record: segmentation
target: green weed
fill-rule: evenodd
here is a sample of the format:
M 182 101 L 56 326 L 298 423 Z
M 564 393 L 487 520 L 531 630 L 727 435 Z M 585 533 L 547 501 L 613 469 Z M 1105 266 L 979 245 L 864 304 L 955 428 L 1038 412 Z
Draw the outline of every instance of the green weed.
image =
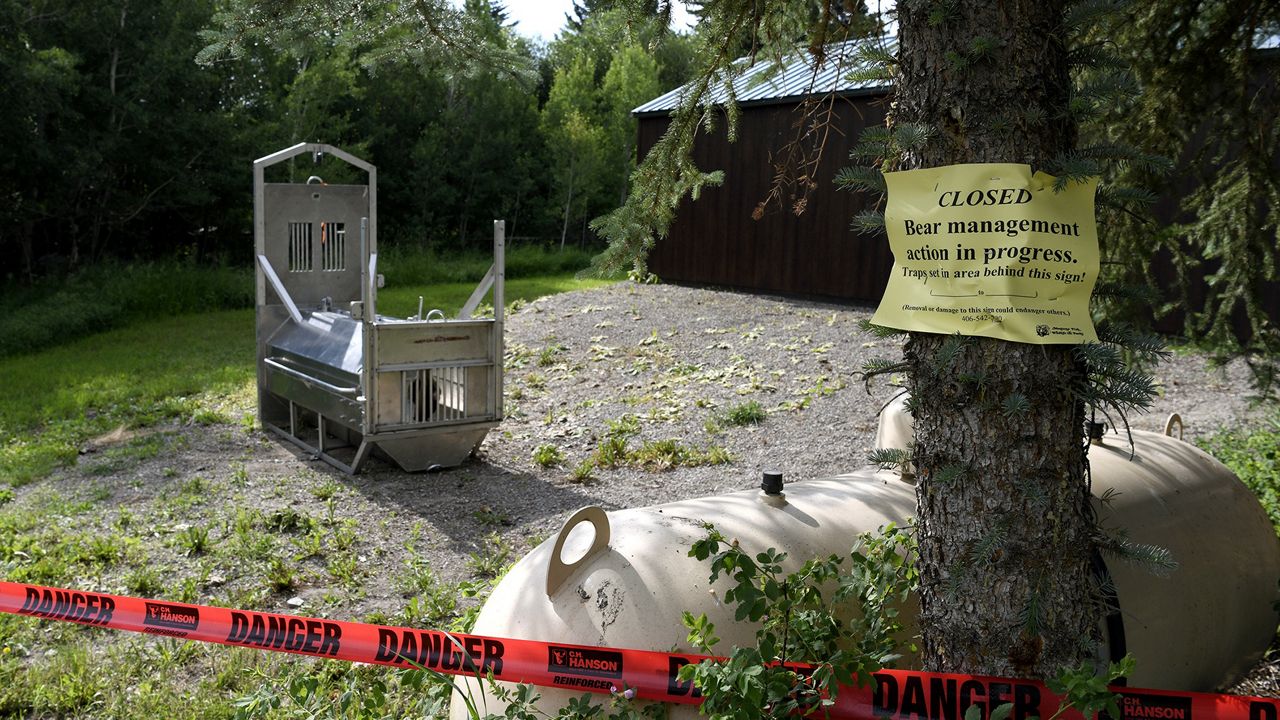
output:
M 176 535 L 176 543 L 188 557 L 201 554 L 209 549 L 209 528 L 199 525 L 192 525 Z
M 731 407 L 719 416 L 720 423 L 727 427 L 731 427 L 760 424 L 766 419 L 767 413 L 758 401 L 753 400 Z
M 599 443 L 590 460 L 594 467 L 613 468 L 626 463 L 629 457 L 628 440 L 624 437 L 610 435 L 606 437 Z
M 319 500 L 327 501 L 335 497 L 341 488 L 339 484 L 331 479 L 325 479 L 323 482 L 310 488 L 310 493 Z
M 552 343 L 539 351 L 537 359 L 537 365 L 541 367 L 548 367 L 555 364 L 557 356 L 565 350 L 564 346 L 558 344 Z
M 276 533 L 308 533 L 316 526 L 315 520 L 291 508 L 283 508 L 272 512 L 266 517 L 265 524 L 267 529 Z
M 500 526 L 510 525 L 511 521 L 508 515 L 504 512 L 500 510 L 495 510 L 488 506 L 483 506 L 472 514 L 474 518 L 480 525 L 491 526 Z
M 595 480 L 594 474 L 595 466 L 595 461 L 589 458 L 579 463 L 574 467 L 569 476 L 569 481 L 576 484 L 589 484 Z
M 287 592 L 294 588 L 298 580 L 297 570 L 282 558 L 276 556 L 269 559 L 265 577 L 268 588 L 276 592 Z
M 540 444 L 532 452 L 533 461 L 539 466 L 543 468 L 549 468 L 558 465 L 563 459 L 563 455 L 560 449 L 554 445 L 550 444 Z
M 470 554 L 467 565 L 473 576 L 482 579 L 492 579 L 499 576 L 510 562 L 513 549 L 508 542 L 495 533 L 490 533 L 482 542 L 479 551 Z
M 726 449 L 716 446 L 701 449 L 687 446 L 674 439 L 647 441 L 629 456 L 630 463 L 652 470 L 664 470 L 680 466 L 693 466 L 727 464 L 731 459 Z
M 331 555 L 326 565 L 326 569 L 330 576 L 348 590 L 357 590 L 361 584 L 361 574 L 357 560 L 354 556 L 346 553 Z
M 153 597 L 164 591 L 164 583 L 159 572 L 154 567 L 143 565 L 132 570 L 125 578 L 125 586 L 131 594 L 146 597 Z

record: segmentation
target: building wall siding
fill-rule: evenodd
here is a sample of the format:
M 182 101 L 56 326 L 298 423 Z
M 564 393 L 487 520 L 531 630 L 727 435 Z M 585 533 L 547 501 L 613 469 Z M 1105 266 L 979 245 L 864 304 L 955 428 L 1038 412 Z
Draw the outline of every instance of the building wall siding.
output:
M 683 202 L 667 237 L 659 240 L 649 258 L 650 270 L 666 281 L 721 286 L 767 292 L 875 302 L 882 295 L 893 260 L 885 235 L 862 235 L 850 229 L 850 219 L 870 201 L 865 195 L 837 190 L 832 180 L 837 170 L 849 162 L 848 155 L 864 126 L 883 124 L 883 95 L 844 98 L 836 101 L 836 118 L 805 211 L 798 215 L 774 202 L 759 221 L 751 219 L 755 207 L 769 194 L 773 170 L 770 160 L 795 136 L 795 104 L 762 105 L 743 108 L 737 143 L 728 143 L 723 130 L 699 138 L 694 151 L 695 162 L 705 170 L 725 170 L 725 185 L 705 190 L 699 200 Z M 670 120 L 664 116 L 641 116 L 639 124 L 639 152 L 643 157 L 666 129 Z

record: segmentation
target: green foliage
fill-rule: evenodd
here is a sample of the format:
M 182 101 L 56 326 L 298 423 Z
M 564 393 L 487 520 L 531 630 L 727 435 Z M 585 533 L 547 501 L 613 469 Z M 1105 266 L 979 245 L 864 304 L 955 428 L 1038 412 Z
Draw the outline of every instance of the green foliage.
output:
M 908 532 L 891 524 L 876 534 L 861 534 L 847 560 L 836 555 L 808 560 L 793 572 L 784 572 L 788 555 L 771 548 L 753 555 L 709 526 L 707 538 L 695 542 L 688 554 L 711 563 L 710 583 L 724 577 L 731 587 L 724 592 L 724 601 L 734 607 L 736 620 L 759 623 L 755 647 L 734 647 L 726 659 L 682 667 L 679 679 L 692 682 L 704 693 L 703 713 L 718 717 L 786 717 L 818 711 L 835 699 L 839 684 L 852 685 L 898 659 L 903 625 L 897 608 L 917 584 L 914 537 Z M 719 654 L 714 625 L 703 615 L 684 613 L 690 643 L 707 654 Z M 807 676 L 795 672 L 786 663 L 812 663 L 817 669 Z
M 639 448 L 628 453 L 627 460 L 631 463 L 649 470 L 665 470 L 680 466 L 694 467 L 704 465 L 712 465 L 727 464 L 731 458 L 724 449 L 716 446 L 701 448 L 690 447 L 674 439 L 645 441 Z
M 229 118 L 247 119 L 254 114 L 247 103 L 223 102 L 249 85 L 236 82 L 246 68 L 238 62 L 204 70 L 190 63 L 200 44 L 195 33 L 212 16 L 213 1 L 160 0 L 141 13 L 122 0 L 64 8 L 4 0 L 0 5 L 0 25 L 9 29 L 0 40 L 0 83 L 5 87 L 8 111 L 0 122 L 0 194 L 7 199 L 0 211 L 0 248 L 7 260 L 0 281 L 11 283 L 74 270 L 109 256 L 128 258 L 185 255 L 205 262 L 220 255 L 248 227 L 247 216 L 232 209 L 244 207 L 244 171 L 251 157 L 242 144 L 253 134 Z
M 595 462 L 589 458 L 576 464 L 569 475 L 569 481 L 576 484 L 589 484 L 594 480 Z
M 0 26 L 13 29 L 0 43 L 0 73 L 10 111 L 0 123 L 0 192 L 7 200 L 0 212 L 0 253 L 13 260 L 0 275 L 2 286 L 30 285 L 42 278 L 60 279 L 107 259 L 169 258 L 250 264 L 252 206 L 246 174 L 253 159 L 300 140 L 332 143 L 369 160 L 379 168 L 379 230 L 384 251 L 396 245 L 445 251 L 485 249 L 491 218 L 506 218 L 509 237 L 549 239 L 569 226 L 589 245 L 582 213 L 600 213 L 621 200 L 634 158 L 635 121 L 629 108 L 684 80 L 692 53 L 689 40 L 652 24 L 636 34 L 618 11 L 601 12 L 576 33 L 563 33 L 548 53 L 514 32 L 494 3 L 474 0 L 463 7 L 331 2 L 162 0 L 146 13 L 117 0 L 61 12 L 44 12 L 14 0 L 0 2 Z M 561 59 L 581 55 L 592 67 L 587 85 L 564 88 L 570 103 L 581 105 L 601 171 L 577 184 L 588 191 L 568 224 L 561 218 L 564 195 L 554 176 L 564 165 L 552 124 L 544 132 L 540 117 Z M 331 182 L 363 182 L 363 176 L 329 158 L 314 168 L 301 158 L 271 169 L 268 181 L 299 181 L 314 173 Z M 56 304 L 89 325 L 115 315 L 112 309 L 64 301 Z
M 1099 226 L 1105 255 L 1119 261 L 1105 266 L 1104 280 L 1133 285 L 1152 279 L 1151 257 L 1158 253 L 1169 258 L 1177 276 L 1168 296 L 1154 305 L 1157 316 L 1180 312 L 1183 334 L 1233 352 L 1244 352 L 1265 368 L 1280 345 L 1280 337 L 1261 300 L 1268 284 L 1277 278 L 1276 250 L 1280 225 L 1280 167 L 1273 161 L 1280 149 L 1280 130 L 1274 121 L 1280 102 L 1274 83 L 1278 58 L 1274 50 L 1259 50 L 1257 43 L 1280 27 L 1280 6 L 1260 0 L 1203 7 L 1187 0 L 1160 3 L 1107 2 L 1082 14 L 1075 24 L 1084 40 L 1085 77 L 1109 79 L 1119 86 L 1118 67 L 1142 90 L 1116 103 L 1101 97 L 1091 100 L 1094 121 L 1082 129 L 1086 145 L 1157 150 L 1177 161 L 1175 166 L 1128 161 L 1109 167 L 1106 179 L 1115 184 L 1151 188 L 1177 209 L 1164 212 L 1162 228 L 1126 212 L 1106 212 Z M 1147 316 L 1154 307 L 1141 302 L 1113 302 L 1113 316 Z M 1235 337 L 1234 324 L 1242 319 L 1250 328 L 1242 340 Z M 1204 289 L 1203 312 L 1196 296 Z
M 123 265 L 113 262 L 86 269 L 66 279 L 47 280 L 29 288 L 10 287 L 0 295 L 0 301 L 13 310 L 0 317 L 0 357 L 26 353 L 141 320 L 174 315 L 253 307 L 252 274 L 243 270 L 224 267 L 199 267 L 192 263 L 168 262 Z
M 1136 663 L 1131 655 L 1126 655 L 1119 663 L 1110 663 L 1105 674 L 1095 674 L 1094 661 L 1083 661 L 1078 667 L 1065 669 L 1055 678 L 1047 679 L 1046 684 L 1049 689 L 1063 698 L 1062 705 L 1048 720 L 1056 720 L 1069 710 L 1075 710 L 1088 720 L 1098 717 L 1099 713 L 1106 712 L 1109 717 L 1120 717 L 1119 696 L 1108 688 L 1118 680 L 1132 674 Z
M 1257 497 L 1280 535 L 1280 413 L 1272 413 L 1265 423 L 1256 428 L 1225 431 L 1197 441 L 1198 445 L 1232 470 Z
M 868 461 L 882 470 L 893 470 L 905 473 L 911 465 L 912 459 L 910 451 L 898 448 L 875 448 L 868 454 Z
M 186 420 L 207 404 L 217 402 L 248 403 L 252 395 L 253 369 L 252 315 L 250 311 L 222 311 L 195 316 L 172 317 L 110 331 L 30 355 L 0 359 L 0 373 L 25 392 L 0 394 L 0 475 L 16 485 L 41 478 L 56 467 L 76 461 L 80 447 L 89 439 L 120 427 L 130 428 L 147 427 L 166 420 Z
M 491 533 L 484 539 L 480 550 L 470 555 L 467 562 L 468 568 L 474 577 L 482 579 L 495 579 L 500 577 L 511 563 L 511 558 L 514 548 L 496 533 Z
M 541 467 L 546 468 L 552 467 L 559 464 L 563 459 L 563 453 L 557 446 L 550 444 L 541 444 L 534 449 L 532 453 L 532 458 L 535 463 Z

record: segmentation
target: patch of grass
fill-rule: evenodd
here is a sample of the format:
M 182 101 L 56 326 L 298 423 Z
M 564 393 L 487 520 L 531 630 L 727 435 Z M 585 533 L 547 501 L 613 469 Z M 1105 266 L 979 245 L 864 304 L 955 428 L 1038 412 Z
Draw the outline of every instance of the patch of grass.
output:
M 541 367 L 548 367 L 555 364 L 557 356 L 565 350 L 565 346 L 553 343 L 541 349 L 538 353 L 537 364 Z
M 163 421 L 189 421 L 198 410 L 227 402 L 252 402 L 254 377 L 252 311 L 224 311 L 195 316 L 167 318 L 107 332 L 33 354 L 0 359 L 0 372 L 9 387 L 23 387 L 23 393 L 0 393 L 0 476 L 17 486 L 42 478 L 59 467 L 74 463 L 87 440 L 122 426 L 128 428 L 147 427 Z M 101 472 L 106 475 L 129 467 L 146 453 L 161 451 L 162 438 L 148 436 L 128 449 L 107 451 Z
M 158 456 L 164 447 L 164 438 L 157 433 L 133 439 L 124 445 L 110 448 L 102 452 L 94 459 L 88 462 L 86 470 L 89 474 L 102 476 L 116 474 L 138 465 L 141 461 Z
M 1261 428 L 1250 431 L 1226 431 L 1196 442 L 1199 446 L 1227 466 L 1256 494 L 1274 526 L 1280 535 L 1280 412 L 1276 412 Z
M 715 413 L 708 421 L 706 428 L 710 433 L 726 427 L 738 427 L 763 423 L 767 417 L 767 412 L 758 401 L 752 400 L 734 406 L 722 412 Z
M 540 444 L 532 451 L 532 457 L 535 463 L 543 468 L 549 468 L 558 465 L 563 459 L 563 455 L 560 449 L 554 445 L 550 444 Z
M 183 550 L 185 555 L 192 556 L 201 554 L 209 549 L 209 528 L 199 525 L 193 525 L 179 532 L 175 540 L 177 546 Z
M 625 414 L 615 420 L 608 421 L 607 427 L 608 427 L 607 433 L 609 437 L 629 438 L 639 433 L 640 427 L 639 418 L 632 414 Z
M 312 530 L 316 525 L 316 521 L 303 513 L 300 513 L 292 508 L 284 508 L 272 512 L 265 520 L 266 529 L 276 533 L 306 533 Z
M 416 284 L 404 286 L 392 285 L 388 278 L 388 286 L 378 292 L 378 312 L 387 316 L 410 317 L 417 313 L 419 296 L 423 297 L 424 314 L 431 309 L 440 309 L 449 318 L 455 317 L 474 289 L 481 276 L 477 275 L 474 281 L 428 285 Z M 505 298 L 508 303 L 518 300 L 529 301 L 545 296 L 559 293 L 604 286 L 613 282 L 596 279 L 578 279 L 574 272 L 520 279 L 507 279 L 505 286 Z
M 348 553 L 340 553 L 330 556 L 326 565 L 327 572 L 347 590 L 354 591 L 360 588 L 362 575 L 357 558 Z
M 142 320 L 215 310 L 252 308 L 254 300 L 253 273 L 249 269 L 205 266 L 170 261 L 166 262 L 125 265 L 110 263 L 84 269 L 67 278 L 47 278 L 31 288 L 7 288 L 0 297 L 6 307 L 20 310 L 0 316 L 0 357 L 32 352 Z
M 275 592 L 286 592 L 291 590 L 296 586 L 298 579 L 297 571 L 283 558 L 277 556 L 270 558 L 266 571 L 265 578 L 268 587 Z
M 716 446 L 701 449 L 685 445 L 674 439 L 647 441 L 629 456 L 629 461 L 633 464 L 649 469 L 663 470 L 681 466 L 693 467 L 697 466 L 727 464 L 731 459 L 727 451 L 723 448 Z
M 469 282 L 473 285 L 481 279 L 492 263 L 492 255 L 488 252 L 479 252 L 443 255 L 403 245 L 389 245 L 380 249 L 379 270 L 385 275 L 388 285 L 436 284 Z M 518 245 L 506 248 L 504 254 L 505 274 L 508 281 L 551 275 L 572 275 L 588 267 L 592 257 L 591 252 L 575 248 L 567 248 L 563 251 L 534 245 Z
M 309 491 L 313 496 L 322 501 L 327 501 L 335 497 L 338 493 L 341 487 L 336 481 L 327 478 L 319 484 L 311 487 Z
M 152 567 L 144 564 L 133 569 L 125 578 L 125 586 L 129 593 L 145 597 L 156 597 L 164 591 L 165 585 L 158 571 Z
M 629 457 L 628 439 L 624 436 L 615 436 L 611 435 L 605 437 L 598 445 L 592 456 L 590 461 L 594 467 L 613 468 L 626 463 Z
M 711 446 L 704 448 L 690 447 L 675 439 L 653 440 L 643 442 L 639 448 L 631 449 L 628 441 L 638 434 L 640 429 L 639 419 L 634 415 L 628 414 L 608 423 L 608 430 L 589 459 L 580 464 L 574 472 L 582 478 L 590 479 L 590 472 L 596 468 L 612 468 L 621 465 L 635 465 L 651 470 L 663 470 L 681 466 L 719 465 L 731 462 L 731 457 L 723 447 Z

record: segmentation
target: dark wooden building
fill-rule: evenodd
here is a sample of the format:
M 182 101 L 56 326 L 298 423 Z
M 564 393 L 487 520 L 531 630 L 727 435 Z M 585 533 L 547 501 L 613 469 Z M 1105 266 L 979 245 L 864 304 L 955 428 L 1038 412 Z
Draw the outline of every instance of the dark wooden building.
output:
M 741 111 L 738 140 L 729 144 L 722 123 L 718 132 L 700 136 L 693 154 L 700 169 L 725 171 L 723 186 L 705 189 L 697 202 L 684 201 L 666 238 L 659 241 L 649 256 L 650 270 L 665 281 L 736 288 L 764 292 L 874 302 L 882 295 L 893 260 L 885 235 L 863 235 L 849 228 L 851 219 L 868 204 L 867 196 L 837 189 L 833 179 L 840 168 L 850 163 L 848 156 L 864 127 L 883 125 L 886 88 L 846 82 L 848 63 L 834 62 L 815 75 L 805 58 L 797 58 L 793 66 L 784 67 L 772 80 L 761 81 L 768 63 L 759 63 L 734 84 Z M 752 214 L 773 186 L 774 161 L 797 136 L 798 108 L 806 96 L 821 97 L 835 93 L 831 126 L 803 213 L 796 214 L 790 200 L 769 203 L 758 220 Z M 666 130 L 679 99 L 679 88 L 637 108 L 639 157 L 644 157 Z
M 659 240 L 649 256 L 649 269 L 664 281 L 878 304 L 894 262 L 884 233 L 866 236 L 850 228 L 851 219 L 871 201 L 865 194 L 838 190 L 833 180 L 839 168 L 852 163 L 847 157 L 865 127 L 883 125 L 889 88 L 845 81 L 849 66 L 831 52 L 829 65 L 815 73 L 804 56 L 766 80 L 773 66 L 759 62 L 735 82 L 735 94 L 741 111 L 738 140 L 729 144 L 721 122 L 719 132 L 701 135 L 694 147 L 694 160 L 702 170 L 724 170 L 724 185 L 706 189 L 698 201 L 684 201 L 666 237 Z M 835 95 L 832 128 L 803 213 L 795 214 L 788 202 L 772 202 L 759 220 L 752 214 L 774 185 L 774 160 L 795 137 L 799 109 L 807 97 L 823 97 Z M 633 110 L 638 119 L 638 155 L 643 158 L 670 125 L 669 113 L 678 106 L 681 89 L 676 89 Z M 1177 220 L 1177 202 L 1191 187 L 1176 187 L 1155 209 L 1158 223 Z M 1156 257 L 1152 266 L 1158 286 L 1166 292 L 1178 281 L 1165 255 Z M 1280 325 L 1280 282 L 1262 287 L 1263 304 L 1275 324 Z M 1190 289 L 1193 313 L 1204 306 L 1207 267 L 1196 273 Z M 1182 313 L 1174 312 L 1156 325 L 1163 332 L 1178 333 L 1182 328 Z M 1235 326 L 1239 337 L 1248 338 L 1247 324 L 1237 312 Z

